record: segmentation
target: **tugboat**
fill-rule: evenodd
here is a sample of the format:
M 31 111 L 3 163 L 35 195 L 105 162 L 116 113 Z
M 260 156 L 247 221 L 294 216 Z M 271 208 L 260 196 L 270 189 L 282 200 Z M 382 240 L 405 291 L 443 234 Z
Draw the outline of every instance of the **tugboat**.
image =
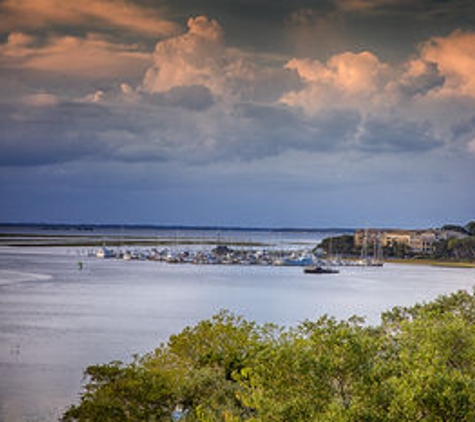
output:
M 317 266 L 313 266 L 304 268 L 304 273 L 307 274 L 336 274 L 340 272 L 336 269 L 325 267 L 319 266 L 321 265 L 315 265 Z

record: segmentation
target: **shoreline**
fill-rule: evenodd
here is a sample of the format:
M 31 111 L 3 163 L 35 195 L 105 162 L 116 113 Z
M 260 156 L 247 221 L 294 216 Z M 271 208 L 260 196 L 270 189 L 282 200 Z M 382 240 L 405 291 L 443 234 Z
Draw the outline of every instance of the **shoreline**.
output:
M 197 238 L 189 237 L 167 237 L 159 238 L 151 236 L 131 236 L 88 234 L 47 234 L 25 233 L 0 233 L 0 246 L 25 248 L 36 247 L 69 247 L 96 248 L 105 246 L 110 247 L 145 247 L 200 246 L 213 246 L 224 245 L 241 248 L 245 247 L 254 248 L 273 248 L 277 245 L 266 242 L 236 239 L 214 239 L 210 237 Z M 475 262 L 459 261 L 448 261 L 425 258 L 387 258 L 383 262 L 394 264 L 421 265 L 449 268 L 475 268 Z M 300 246 L 309 246 L 304 242 L 299 242 Z
M 384 261 L 387 263 L 401 264 L 416 265 L 420 265 L 441 267 L 452 268 L 475 268 L 475 262 L 453 261 L 440 261 L 432 259 L 418 259 L 410 258 L 408 259 L 388 259 Z

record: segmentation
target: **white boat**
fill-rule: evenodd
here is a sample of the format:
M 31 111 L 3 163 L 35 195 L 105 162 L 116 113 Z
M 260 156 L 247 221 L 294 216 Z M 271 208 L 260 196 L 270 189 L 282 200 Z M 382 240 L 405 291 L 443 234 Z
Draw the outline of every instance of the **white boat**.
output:
M 114 253 L 112 250 L 105 247 L 101 247 L 96 253 L 96 257 L 99 258 L 103 259 L 110 258 L 114 257 Z

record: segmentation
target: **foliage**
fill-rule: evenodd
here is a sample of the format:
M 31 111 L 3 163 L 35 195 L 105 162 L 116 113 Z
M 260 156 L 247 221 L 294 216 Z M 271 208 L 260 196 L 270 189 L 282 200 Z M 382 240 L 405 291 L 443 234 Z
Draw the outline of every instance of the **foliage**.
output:
M 291 330 L 273 325 L 259 325 L 227 312 L 222 312 L 209 320 L 187 328 L 152 353 L 136 359 L 129 365 L 116 362 L 87 368 L 88 381 L 79 404 L 72 406 L 63 417 L 63 421 L 171 421 L 173 411 L 178 411 L 182 421 L 266 422 L 307 421 L 475 421 L 475 294 L 463 291 L 447 296 L 442 296 L 431 302 L 410 307 L 397 307 L 383 314 L 381 324 L 373 327 L 365 325 L 362 319 L 354 317 L 342 322 L 325 315 L 315 321 L 306 321 Z
M 120 362 L 113 362 L 106 365 L 91 366 L 85 371 L 90 380 L 83 394 L 80 406 L 73 406 L 64 414 L 64 421 L 86 420 L 97 421 L 130 421 L 134 420 L 161 421 L 169 421 L 176 399 L 171 386 L 173 381 L 160 371 L 152 371 L 136 362 L 126 366 Z
M 442 230 L 458 232 L 462 234 L 467 234 L 467 232 L 466 227 L 460 226 L 461 225 L 449 224 L 445 224 L 447 225 L 442 226 Z
M 350 235 L 343 235 L 341 236 L 326 238 L 322 240 L 318 247 L 324 250 L 326 254 L 333 255 L 340 255 L 348 257 L 353 256 L 359 257 L 362 252 L 362 246 L 356 246 L 354 240 L 354 236 Z M 408 245 L 394 241 L 391 245 L 383 247 L 381 251 L 384 257 L 399 258 L 405 258 L 410 257 L 413 255 Z M 378 253 L 375 243 L 371 242 L 367 245 L 366 252 L 368 256 L 376 256 Z
M 475 221 L 469 221 L 464 227 L 456 225 L 446 225 L 441 228 L 443 229 L 455 231 L 469 236 L 461 239 L 453 238 L 439 241 L 434 246 L 434 250 L 431 256 L 436 259 L 445 259 L 461 261 L 471 261 L 475 260 Z
M 471 221 L 465 225 L 465 229 L 468 234 L 472 236 L 475 236 L 475 221 Z
M 357 253 L 355 249 L 354 239 L 354 235 L 340 235 L 342 236 L 337 236 L 323 239 L 318 247 L 323 249 L 327 254 L 350 255 Z
M 439 260 L 470 261 L 475 260 L 475 221 L 471 221 L 464 226 L 453 224 L 446 224 L 440 229 L 468 235 L 468 237 L 459 239 L 455 237 L 435 242 L 431 253 L 420 252 L 416 253 L 407 244 L 395 242 L 382 248 L 382 253 L 384 257 L 401 259 L 419 257 L 428 257 Z M 342 236 L 331 237 L 323 239 L 318 246 L 328 254 L 334 254 L 346 256 L 360 256 L 362 248 L 355 245 L 354 236 L 350 235 L 340 235 Z M 377 255 L 376 246 L 372 241 L 367 246 L 366 254 L 370 255 Z
M 389 246 L 387 246 L 383 248 L 383 252 L 384 256 L 388 257 L 399 258 L 404 258 L 411 257 L 413 254 L 409 245 L 399 242 L 395 241 Z
M 462 239 L 452 238 L 447 240 L 443 240 L 436 243 L 434 248 L 433 257 L 437 259 L 448 259 L 460 261 L 471 261 L 475 260 L 475 236 L 470 236 Z

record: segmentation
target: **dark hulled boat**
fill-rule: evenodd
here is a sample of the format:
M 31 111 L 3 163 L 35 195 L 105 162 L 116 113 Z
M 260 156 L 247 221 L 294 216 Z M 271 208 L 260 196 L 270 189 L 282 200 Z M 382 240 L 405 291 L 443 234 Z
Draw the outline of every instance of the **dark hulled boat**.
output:
M 313 266 L 304 268 L 304 273 L 307 274 L 336 274 L 340 272 L 336 269 L 325 267 L 321 267 L 323 266 L 315 265 L 317 266 Z

